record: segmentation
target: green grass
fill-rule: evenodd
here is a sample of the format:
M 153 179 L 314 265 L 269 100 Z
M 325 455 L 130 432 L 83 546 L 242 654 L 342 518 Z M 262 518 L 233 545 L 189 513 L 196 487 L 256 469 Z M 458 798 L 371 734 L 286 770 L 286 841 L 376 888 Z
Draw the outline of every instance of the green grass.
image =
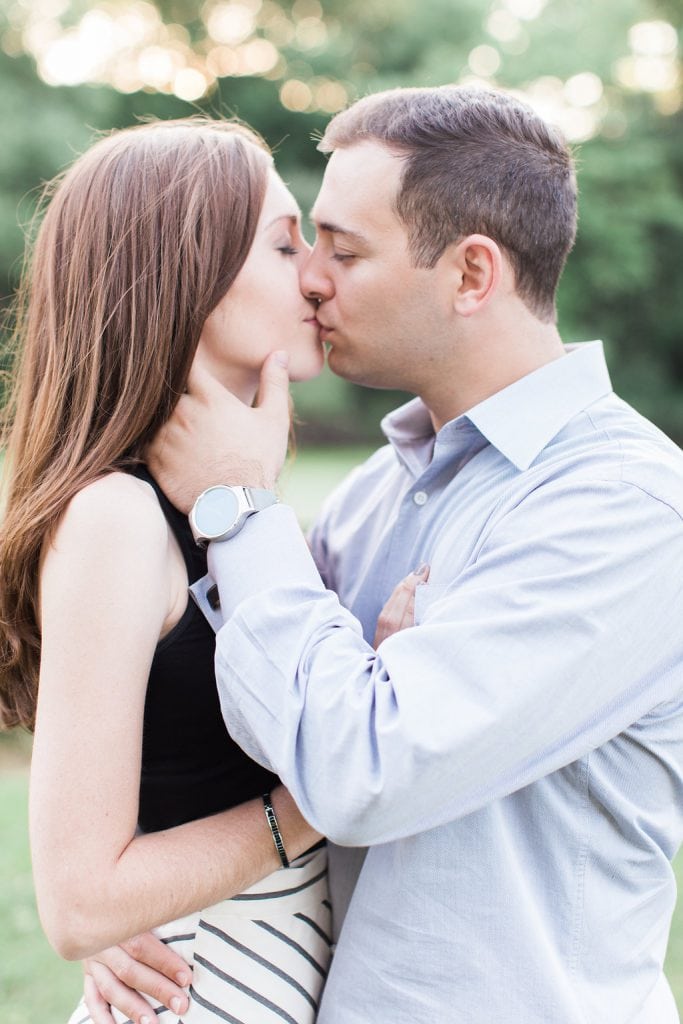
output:
M 81 986 L 80 965 L 62 962 L 51 949 L 42 934 L 36 910 L 32 886 L 27 831 L 27 741 L 19 735 L 0 736 L 0 923 L 0 1024 L 65 1024 L 79 997 Z M 356 449 L 301 453 L 285 472 L 282 483 L 283 497 L 294 505 L 302 522 L 309 526 L 323 498 L 346 471 L 361 460 L 365 453 Z M 666 968 L 680 1011 L 683 1015 L 683 903 L 681 899 L 673 922 Z M 683 886 L 683 852 L 676 863 L 679 887 Z
M 41 931 L 34 900 L 27 835 L 27 773 L 13 770 L 0 773 L 0 922 L 0 1003 L 2 1024 L 64 1024 L 77 1003 L 81 985 L 80 965 L 61 961 L 48 944 Z
M 303 526 L 307 527 L 312 524 L 323 500 L 350 469 L 362 462 L 371 452 L 371 448 L 353 448 L 303 450 L 290 459 L 280 479 L 281 498 L 293 505 Z

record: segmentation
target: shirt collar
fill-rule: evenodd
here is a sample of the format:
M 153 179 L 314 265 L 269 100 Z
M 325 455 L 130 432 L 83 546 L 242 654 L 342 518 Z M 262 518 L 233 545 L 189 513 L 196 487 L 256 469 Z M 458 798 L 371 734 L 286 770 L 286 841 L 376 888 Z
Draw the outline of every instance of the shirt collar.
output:
M 399 460 L 412 475 L 419 476 L 428 464 L 432 456 L 435 434 L 429 410 L 420 398 L 415 398 L 391 412 L 383 418 L 380 425 L 383 432 L 394 449 Z
M 574 416 L 611 392 L 612 388 L 601 341 L 594 341 L 565 346 L 566 355 L 547 364 L 527 375 L 475 406 L 462 416 L 445 424 L 439 433 L 439 441 L 443 443 L 462 437 L 464 421 L 469 421 L 483 437 L 520 470 L 527 469 L 547 445 L 567 424 Z M 382 429 L 403 463 L 414 472 L 418 467 L 416 463 L 424 463 L 424 455 L 434 442 L 434 433 L 429 411 L 420 398 L 416 398 L 383 418 Z

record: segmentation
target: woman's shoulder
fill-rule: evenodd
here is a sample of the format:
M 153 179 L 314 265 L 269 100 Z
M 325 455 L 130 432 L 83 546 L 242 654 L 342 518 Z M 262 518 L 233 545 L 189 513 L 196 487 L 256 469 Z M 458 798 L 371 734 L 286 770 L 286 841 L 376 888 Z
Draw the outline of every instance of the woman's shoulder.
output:
M 136 516 L 164 521 L 157 498 L 151 485 L 145 481 L 129 473 L 118 471 L 104 474 L 77 491 L 69 503 L 68 511 L 71 516 L 88 516 L 96 512 L 115 518 L 119 517 L 128 518 Z
M 99 543 L 106 540 L 109 546 L 119 538 L 141 550 L 150 545 L 154 548 L 165 548 L 168 540 L 168 530 L 165 518 L 153 489 L 150 484 L 126 472 L 112 472 L 99 477 L 82 488 L 71 498 L 58 525 L 57 536 L 66 541 L 75 536 L 86 543 L 90 540 Z

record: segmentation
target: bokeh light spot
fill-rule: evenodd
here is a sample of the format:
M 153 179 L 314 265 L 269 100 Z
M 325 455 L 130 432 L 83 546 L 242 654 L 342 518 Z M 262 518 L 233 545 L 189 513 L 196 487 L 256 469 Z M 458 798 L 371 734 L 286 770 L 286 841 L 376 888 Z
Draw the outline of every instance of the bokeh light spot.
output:
M 652 57 L 670 55 L 677 51 L 678 39 L 676 29 L 668 22 L 660 20 L 656 21 L 641 22 L 633 25 L 629 31 L 629 45 L 634 53 L 641 56 Z
M 223 3 L 212 8 L 207 12 L 206 21 L 207 30 L 211 39 L 218 43 L 236 45 L 244 41 L 253 33 L 255 26 L 255 13 L 242 3 Z
M 270 41 L 263 39 L 255 39 L 240 48 L 239 53 L 242 73 L 260 75 L 272 70 L 278 62 L 279 54 L 276 48 Z
M 279 94 L 281 103 L 286 109 L 297 112 L 303 112 L 309 107 L 313 99 L 312 91 L 306 83 L 297 79 L 291 79 L 284 83 L 280 90 Z
M 507 10 L 496 10 L 491 13 L 486 22 L 486 29 L 490 35 L 502 42 L 509 42 L 514 39 L 519 35 L 521 28 L 519 20 Z
M 313 49 L 324 45 L 327 40 L 327 30 L 323 21 L 318 18 L 308 17 L 299 21 L 295 30 L 296 39 L 299 46 L 303 49 Z
M 532 20 L 538 17 L 542 12 L 546 4 L 547 0 L 505 0 L 505 5 L 510 12 L 516 17 L 525 20 Z
M 500 67 L 501 63 L 499 51 L 494 47 L 486 44 L 475 47 L 470 53 L 468 57 L 468 64 L 470 68 L 475 75 L 487 78 L 493 76 Z
M 584 107 L 591 106 L 599 102 L 603 94 L 603 83 L 597 75 L 591 72 L 581 72 L 568 79 L 564 86 L 564 94 L 569 103 L 575 106 Z
M 176 96 L 181 99 L 190 102 L 200 99 L 206 92 L 209 84 L 204 74 L 198 70 L 193 68 L 184 68 L 177 72 L 173 84 L 173 91 Z
M 347 105 L 349 98 L 346 87 L 339 82 L 327 81 L 319 85 L 315 90 L 315 102 L 318 108 L 326 113 L 333 114 L 338 112 L 343 109 Z

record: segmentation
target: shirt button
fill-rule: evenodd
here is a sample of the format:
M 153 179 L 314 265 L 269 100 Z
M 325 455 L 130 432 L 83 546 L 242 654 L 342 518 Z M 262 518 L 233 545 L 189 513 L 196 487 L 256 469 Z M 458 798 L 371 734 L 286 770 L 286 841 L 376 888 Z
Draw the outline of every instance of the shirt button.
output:
M 413 500 L 415 504 L 419 506 L 423 506 L 427 502 L 428 498 L 428 494 L 423 491 L 417 491 L 413 496 Z

